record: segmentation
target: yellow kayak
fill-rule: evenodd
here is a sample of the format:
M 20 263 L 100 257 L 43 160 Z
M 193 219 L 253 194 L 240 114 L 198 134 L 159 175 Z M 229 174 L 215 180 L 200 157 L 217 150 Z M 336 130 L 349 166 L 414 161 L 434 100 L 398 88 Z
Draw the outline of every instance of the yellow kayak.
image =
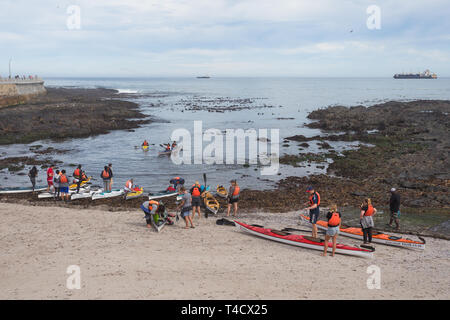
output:
M 225 187 L 224 188 L 221 184 L 220 187 L 218 184 L 216 191 L 218 196 L 222 197 L 223 198 L 227 198 L 228 194 L 228 192 Z
M 148 151 L 149 147 L 150 146 L 142 146 L 142 148 L 144 151 Z
M 218 202 L 214 197 L 209 191 L 205 191 L 202 195 L 203 201 L 207 210 L 208 210 L 214 214 L 217 214 L 218 210 L 219 210 L 220 206 Z
M 142 187 L 136 187 L 133 192 L 128 192 L 125 196 L 125 198 L 126 200 L 135 198 L 139 197 L 143 194 L 144 190 Z
M 82 181 L 80 185 L 80 187 L 84 186 L 85 185 L 90 182 L 90 181 L 92 177 L 91 176 L 87 178 L 87 180 Z M 69 187 L 70 190 L 76 189 L 77 188 L 77 184 L 75 182 L 73 185 L 72 183 Z

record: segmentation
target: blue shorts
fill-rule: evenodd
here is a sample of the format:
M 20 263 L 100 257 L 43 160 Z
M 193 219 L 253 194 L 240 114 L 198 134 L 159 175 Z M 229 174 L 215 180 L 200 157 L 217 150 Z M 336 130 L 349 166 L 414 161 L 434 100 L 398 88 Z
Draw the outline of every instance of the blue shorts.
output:
M 64 193 L 68 194 L 69 192 L 69 187 L 60 187 L 60 193 Z
M 339 226 L 335 226 L 337 227 L 328 227 L 327 232 L 326 230 L 326 235 L 333 237 L 334 236 L 338 234 L 339 234 Z
M 187 211 L 181 212 L 181 217 L 184 218 L 191 215 L 191 211 L 189 210 Z
M 311 212 L 310 210 L 310 220 L 311 224 L 316 224 L 319 217 L 319 215 L 320 211 Z

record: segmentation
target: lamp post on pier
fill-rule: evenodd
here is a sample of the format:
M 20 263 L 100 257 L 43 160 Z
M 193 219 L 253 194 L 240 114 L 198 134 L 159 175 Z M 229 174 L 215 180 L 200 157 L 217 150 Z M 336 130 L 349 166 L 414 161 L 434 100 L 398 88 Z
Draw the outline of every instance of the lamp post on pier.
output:
M 11 64 L 12 58 L 10 58 L 9 63 L 9 77 L 11 80 Z

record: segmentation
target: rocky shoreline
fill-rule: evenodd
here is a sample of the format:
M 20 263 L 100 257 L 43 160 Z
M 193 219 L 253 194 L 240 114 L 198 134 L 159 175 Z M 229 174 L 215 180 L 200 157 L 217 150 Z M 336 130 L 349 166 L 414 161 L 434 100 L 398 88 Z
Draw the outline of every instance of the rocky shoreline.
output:
M 23 104 L 0 109 L 0 145 L 20 143 L 30 143 L 38 140 L 47 139 L 60 140 L 70 138 L 79 138 L 108 133 L 113 130 L 133 129 L 150 122 L 147 116 L 140 112 L 136 103 L 119 100 L 121 96 L 117 90 L 100 88 L 94 89 L 68 88 L 47 88 L 47 94 L 35 97 Z

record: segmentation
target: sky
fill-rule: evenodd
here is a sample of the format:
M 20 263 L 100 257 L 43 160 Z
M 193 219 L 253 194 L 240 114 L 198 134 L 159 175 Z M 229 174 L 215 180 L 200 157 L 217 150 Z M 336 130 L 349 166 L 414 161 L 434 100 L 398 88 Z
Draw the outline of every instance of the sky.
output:
M 390 77 L 397 72 L 416 72 L 429 69 L 441 76 L 450 76 L 450 1 L 446 0 L 255 0 L 81 0 L 39 0 L 0 0 L 0 76 L 7 77 L 10 58 L 13 74 L 37 74 L 46 77 L 186 77 L 202 75 L 236 77 Z

